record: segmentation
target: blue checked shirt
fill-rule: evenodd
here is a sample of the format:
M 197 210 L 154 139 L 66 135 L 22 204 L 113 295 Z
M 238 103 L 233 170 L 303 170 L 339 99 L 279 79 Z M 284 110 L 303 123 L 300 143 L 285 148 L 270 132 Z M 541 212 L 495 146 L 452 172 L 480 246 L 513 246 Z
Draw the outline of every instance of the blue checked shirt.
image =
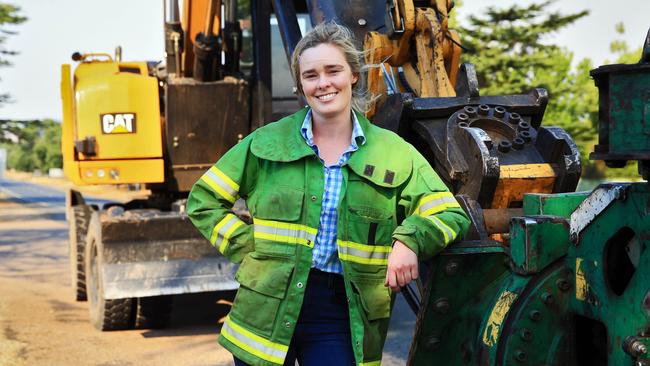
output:
M 353 130 L 350 145 L 342 155 L 336 164 L 328 167 L 324 164 L 324 186 L 319 227 L 317 233 L 312 258 L 312 267 L 326 272 L 337 273 L 342 273 L 342 267 L 338 255 L 336 242 L 337 234 L 337 229 L 338 209 L 340 198 L 341 189 L 343 181 L 342 167 L 346 164 L 352 152 L 358 150 L 358 141 L 361 145 L 365 144 L 365 136 L 361 127 L 354 113 L 352 113 L 353 117 Z M 301 133 L 306 142 L 320 158 L 317 145 L 315 145 L 312 127 L 312 115 L 310 109 L 305 118 L 301 128 Z M 320 160 L 324 163 L 323 159 Z

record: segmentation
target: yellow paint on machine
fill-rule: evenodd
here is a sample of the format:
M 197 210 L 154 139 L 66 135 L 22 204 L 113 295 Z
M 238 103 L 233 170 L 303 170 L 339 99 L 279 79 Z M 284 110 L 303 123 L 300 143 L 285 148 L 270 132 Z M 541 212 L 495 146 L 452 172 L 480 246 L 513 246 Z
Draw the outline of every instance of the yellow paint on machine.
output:
M 575 295 L 577 300 L 584 301 L 586 300 L 588 291 L 588 286 L 586 280 L 584 271 L 582 267 L 583 258 L 576 258 L 575 281 L 576 286 L 575 287 L 576 291 Z
M 500 166 L 500 174 L 491 207 L 494 208 L 509 208 L 513 202 L 519 202 L 523 200 L 524 193 L 552 193 L 556 177 L 555 171 L 558 167 L 554 164 L 522 164 L 504 165 Z
M 508 291 L 504 291 L 500 296 L 492 310 L 484 331 L 483 338 L 483 343 L 490 347 L 495 345 L 498 339 L 503 321 L 509 311 L 512 304 L 518 295 L 515 293 Z

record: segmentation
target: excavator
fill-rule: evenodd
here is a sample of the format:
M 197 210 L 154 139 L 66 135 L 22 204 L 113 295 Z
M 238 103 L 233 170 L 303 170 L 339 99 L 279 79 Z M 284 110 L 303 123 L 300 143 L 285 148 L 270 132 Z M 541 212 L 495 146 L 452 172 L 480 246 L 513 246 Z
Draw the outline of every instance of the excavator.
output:
M 192 184 L 228 149 L 257 127 L 297 110 L 301 102 L 293 93 L 287 60 L 309 26 L 330 20 L 350 27 L 366 57 L 368 91 L 376 96 L 367 114 L 373 123 L 398 133 L 424 155 L 472 219 L 468 235 L 422 266 L 422 281 L 401 291 L 417 318 L 408 365 L 649 365 L 650 327 L 650 191 L 647 182 L 603 184 L 591 192 L 575 192 L 581 173 L 580 153 L 572 137 L 560 128 L 542 124 L 549 96 L 543 88 L 532 88 L 528 94 L 481 96 L 474 65 L 461 62 L 461 36 L 448 26 L 453 0 L 243 1 L 227 0 L 184 0 L 181 12 L 176 0 L 165 1 L 165 63 L 122 62 L 119 49 L 114 56 L 103 53 L 74 53 L 75 69 L 62 65 L 63 134 L 62 141 L 65 175 L 78 185 L 143 183 L 152 192 L 148 198 L 98 207 L 87 204 L 80 192 L 69 191 L 67 203 L 70 232 L 70 262 L 76 300 L 88 300 L 92 325 L 101 330 L 162 326 L 168 320 L 174 294 L 237 289 L 235 270 L 190 224 L 185 213 L 185 200 Z M 640 62 L 635 65 L 607 65 L 591 71 L 600 93 L 599 142 L 591 156 L 614 168 L 636 159 L 643 180 L 650 176 L 649 124 L 650 33 Z M 247 221 L 245 203 L 241 202 L 235 212 Z

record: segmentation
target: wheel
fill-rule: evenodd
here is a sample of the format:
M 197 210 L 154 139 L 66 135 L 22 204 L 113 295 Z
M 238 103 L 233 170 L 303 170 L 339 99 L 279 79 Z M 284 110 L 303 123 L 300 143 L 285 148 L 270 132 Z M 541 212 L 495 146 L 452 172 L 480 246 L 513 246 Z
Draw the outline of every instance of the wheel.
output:
M 100 219 L 98 213 L 93 213 L 89 226 L 85 254 L 86 284 L 90 315 L 90 320 L 94 327 L 101 331 L 131 329 L 133 325 L 133 318 L 132 314 L 134 302 L 132 298 L 105 300 L 102 277 L 103 260 Z
M 154 297 L 145 297 L 137 299 L 137 305 L 135 317 L 135 327 L 138 329 L 155 329 L 162 328 L 168 325 L 171 317 L 172 305 L 172 296 L 156 296 Z
M 70 207 L 68 214 L 69 222 L 69 257 L 71 281 L 74 296 L 77 301 L 87 301 L 84 265 L 85 267 L 84 259 L 85 245 L 89 222 L 93 209 L 87 205 L 78 205 Z

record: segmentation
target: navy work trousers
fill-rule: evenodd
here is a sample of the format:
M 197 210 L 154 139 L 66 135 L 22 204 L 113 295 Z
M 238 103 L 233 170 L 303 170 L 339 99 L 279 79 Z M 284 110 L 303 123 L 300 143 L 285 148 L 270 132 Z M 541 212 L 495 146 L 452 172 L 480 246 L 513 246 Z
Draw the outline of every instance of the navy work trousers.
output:
M 300 366 L 326 366 L 339 365 L 343 366 L 355 364 L 351 339 L 347 299 L 341 275 L 328 273 L 313 269 L 311 269 L 300 314 L 284 365 L 294 366 L 297 359 Z M 235 357 L 235 366 L 247 366 L 247 364 Z

